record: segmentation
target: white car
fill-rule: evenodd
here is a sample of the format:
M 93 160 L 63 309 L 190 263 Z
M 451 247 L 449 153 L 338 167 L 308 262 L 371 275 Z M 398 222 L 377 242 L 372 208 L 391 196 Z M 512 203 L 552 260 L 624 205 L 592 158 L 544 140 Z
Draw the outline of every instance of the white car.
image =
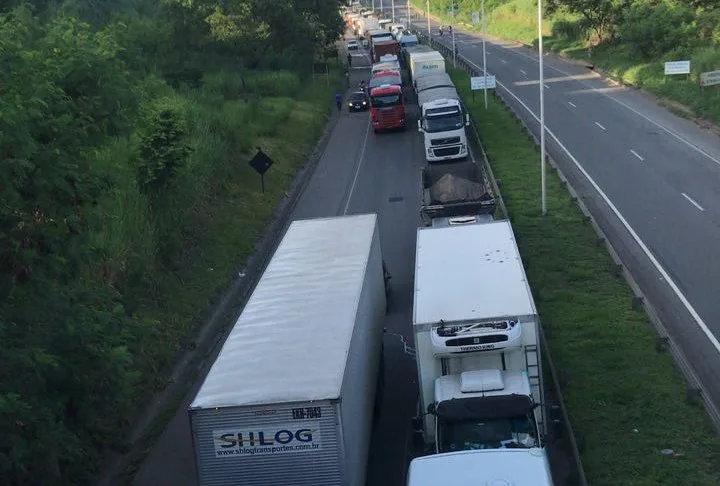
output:
M 358 50 L 360 46 L 357 40 L 349 40 L 346 45 L 348 51 L 351 51 Z

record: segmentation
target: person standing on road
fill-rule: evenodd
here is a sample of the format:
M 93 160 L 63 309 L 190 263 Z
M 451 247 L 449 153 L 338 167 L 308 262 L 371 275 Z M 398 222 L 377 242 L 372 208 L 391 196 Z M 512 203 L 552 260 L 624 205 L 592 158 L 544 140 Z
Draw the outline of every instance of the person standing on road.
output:
M 338 91 L 335 96 L 335 99 L 338 111 L 341 111 L 342 105 L 342 96 Z
M 349 52 L 347 55 L 347 59 L 348 67 L 351 67 L 352 65 L 352 56 Z

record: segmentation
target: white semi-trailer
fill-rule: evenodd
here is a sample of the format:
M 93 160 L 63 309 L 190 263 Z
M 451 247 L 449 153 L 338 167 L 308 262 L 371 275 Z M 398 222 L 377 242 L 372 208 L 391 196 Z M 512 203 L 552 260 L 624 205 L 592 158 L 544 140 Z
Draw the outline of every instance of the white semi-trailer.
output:
M 382 341 L 386 299 L 385 283 L 377 216 L 371 214 L 292 222 L 189 408 L 189 414 L 200 486 L 289 486 L 364 486 L 378 376 L 382 377 Z
M 512 468 L 506 469 L 507 478 L 512 478 L 523 468 L 533 472 L 542 463 L 545 477 L 550 474 L 543 442 L 544 426 L 542 376 L 539 343 L 539 319 L 510 224 L 507 220 L 474 225 L 417 229 L 415 287 L 413 324 L 420 393 L 416 431 L 430 452 L 438 455 L 434 464 L 446 460 L 439 457 L 453 452 L 474 451 L 478 463 L 513 464 Z M 456 471 L 452 463 L 459 461 L 448 457 L 444 484 L 461 484 L 450 479 L 465 472 Z M 503 451 L 490 460 L 484 453 L 487 449 Z M 417 480 L 408 484 L 415 486 L 427 485 L 416 472 Z M 523 449 L 523 455 L 506 449 Z M 518 482 L 512 484 L 547 484 Z

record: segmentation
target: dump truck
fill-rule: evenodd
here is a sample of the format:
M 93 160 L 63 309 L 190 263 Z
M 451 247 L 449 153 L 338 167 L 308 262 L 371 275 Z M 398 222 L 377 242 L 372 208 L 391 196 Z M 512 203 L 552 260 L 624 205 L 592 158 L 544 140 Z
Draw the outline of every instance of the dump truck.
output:
M 190 406 L 189 417 L 197 467 L 197 485 L 202 486 L 288 486 L 364 486 L 374 411 L 378 409 L 382 387 L 383 324 L 386 311 L 387 280 L 382 257 L 377 214 L 365 214 L 296 221 L 290 225 Z
M 496 207 L 496 198 L 483 168 L 473 161 L 464 161 L 456 163 L 436 165 L 427 165 L 421 169 L 421 220 L 425 226 L 431 226 L 460 225 L 488 221 L 488 218 L 479 218 L 480 215 L 492 216 Z

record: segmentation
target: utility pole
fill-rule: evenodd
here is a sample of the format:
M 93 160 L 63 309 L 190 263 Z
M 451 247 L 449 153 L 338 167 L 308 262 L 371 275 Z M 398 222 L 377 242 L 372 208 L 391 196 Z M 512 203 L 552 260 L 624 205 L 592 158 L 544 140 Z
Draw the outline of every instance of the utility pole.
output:
M 429 0 L 427 0 L 427 8 L 426 12 L 427 16 L 427 22 L 428 38 L 428 42 L 432 41 L 431 40 L 431 36 L 430 17 L 430 4 Z
M 395 23 L 395 4 L 394 0 L 392 0 L 391 6 L 392 12 L 392 22 Z
M 546 198 L 546 173 L 545 150 L 545 131 L 544 108 L 544 80 L 543 57 L 543 44 L 542 21 L 542 0 L 538 0 L 538 24 L 539 46 L 539 81 L 540 107 L 541 151 L 541 201 L 542 215 L 545 215 L 547 211 Z
M 455 5 L 455 0 L 453 0 L 451 5 L 452 7 L 452 17 L 453 21 L 452 30 L 452 41 L 453 57 L 454 67 L 457 68 L 456 44 L 455 39 L 456 14 Z
M 486 22 L 484 5 L 486 0 L 482 0 L 481 11 L 482 9 L 482 22 L 483 44 L 483 74 L 485 78 L 484 97 L 485 109 L 487 110 L 488 106 L 487 83 L 486 58 Z

